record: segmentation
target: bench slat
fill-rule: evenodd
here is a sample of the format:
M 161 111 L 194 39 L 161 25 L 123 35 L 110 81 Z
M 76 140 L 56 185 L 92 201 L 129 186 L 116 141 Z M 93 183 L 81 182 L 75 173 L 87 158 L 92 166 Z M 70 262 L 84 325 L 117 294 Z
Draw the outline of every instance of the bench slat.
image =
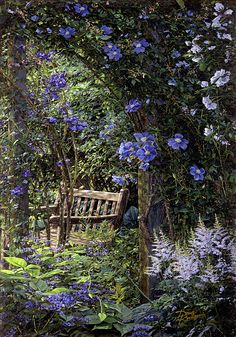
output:
M 81 204 L 81 197 L 78 197 L 77 204 L 75 208 L 75 216 L 78 216 L 80 210 Z
M 101 198 L 98 202 L 95 214 L 98 216 L 100 213 L 101 206 L 102 202 Z
M 102 215 L 107 215 L 109 203 L 109 200 L 105 200 L 107 201 L 105 202 L 103 210 Z
M 119 197 L 119 193 L 108 192 L 87 190 L 77 190 L 74 192 L 74 196 L 84 197 L 87 198 L 92 199 L 92 198 L 100 200 L 105 200 L 118 201 Z
M 94 207 L 96 199 L 92 199 L 91 202 L 89 210 L 89 214 L 88 212 L 89 216 L 92 216 L 93 215 Z
M 88 200 L 90 199 L 86 198 L 83 200 L 84 204 L 83 206 L 82 213 L 80 214 L 85 215 L 88 203 Z

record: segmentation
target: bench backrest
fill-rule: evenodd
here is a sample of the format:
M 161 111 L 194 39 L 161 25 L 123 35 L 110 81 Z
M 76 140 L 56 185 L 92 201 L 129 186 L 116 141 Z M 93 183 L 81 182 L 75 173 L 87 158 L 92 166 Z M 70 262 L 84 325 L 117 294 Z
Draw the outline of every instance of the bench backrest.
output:
M 98 191 L 89 190 L 85 190 L 73 189 L 73 195 L 72 202 L 70 210 L 70 216 L 74 219 L 78 217 L 78 219 L 82 217 L 84 218 L 88 217 L 92 219 L 101 217 L 103 219 L 107 216 L 108 219 L 112 217 L 116 218 L 116 223 L 119 223 L 122 219 L 127 203 L 129 195 L 129 189 L 123 189 L 118 193 Z M 67 209 L 66 204 L 65 195 L 66 194 L 62 193 L 62 199 L 64 196 L 64 215 L 67 216 Z M 59 198 L 57 198 L 55 206 L 61 206 L 60 203 L 61 203 Z

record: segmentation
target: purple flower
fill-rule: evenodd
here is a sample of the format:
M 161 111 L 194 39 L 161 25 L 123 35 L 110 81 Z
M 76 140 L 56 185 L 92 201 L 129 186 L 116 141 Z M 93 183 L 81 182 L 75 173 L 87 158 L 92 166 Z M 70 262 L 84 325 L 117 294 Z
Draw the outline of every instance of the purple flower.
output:
M 47 119 L 49 124 L 56 124 L 58 122 L 57 118 L 53 117 L 48 117 L 48 119 Z
M 53 75 L 49 78 L 49 80 L 48 81 L 51 86 L 56 88 L 57 89 L 61 89 L 65 87 L 66 86 L 66 82 L 65 75 L 64 73 L 57 73 Z
M 28 169 L 22 172 L 22 176 L 25 178 L 32 177 L 32 172 Z
M 70 123 L 77 123 L 79 120 L 77 116 L 71 116 L 66 118 L 65 117 L 65 122 Z
M 109 42 L 106 46 L 103 47 L 104 52 L 106 53 L 110 61 L 111 60 L 117 61 L 121 59 L 122 57 L 121 49 L 117 46 L 112 43 Z
M 173 51 L 171 54 L 171 56 L 173 59 L 178 58 L 182 55 L 181 54 L 179 51 Z
M 184 151 L 187 147 L 189 142 L 187 139 L 184 139 L 182 134 L 175 134 L 175 136 L 174 137 L 169 139 L 168 142 L 168 146 L 175 150 L 183 149 Z
M 64 28 L 60 28 L 59 31 L 59 35 L 63 36 L 65 39 L 69 39 L 75 35 L 76 33 L 76 32 L 75 28 L 70 27 L 66 27 Z
M 136 154 L 139 159 L 145 163 L 152 161 L 155 157 L 156 157 L 157 153 L 156 149 L 151 145 L 147 144 L 143 146 L 143 147 L 138 150 Z
M 126 182 L 125 178 L 121 176 L 117 176 L 113 175 L 112 177 L 112 181 L 117 184 L 123 186 L 127 185 L 126 184 Z
M 74 7 L 75 12 L 83 17 L 87 16 L 89 13 L 88 6 L 85 4 L 76 4 Z
M 33 22 L 37 22 L 39 19 L 40 18 L 36 15 L 32 15 L 34 16 L 30 16 L 32 17 L 30 18 Z
M 129 100 L 129 101 L 125 108 L 126 112 L 135 112 L 141 107 L 142 103 L 140 100 L 136 99 L 133 99 Z
M 16 196 L 24 194 L 25 188 L 22 186 L 19 185 L 17 186 L 10 191 L 12 192 L 10 192 L 12 196 Z
M 134 49 L 133 49 L 136 54 L 142 53 L 145 52 L 145 48 L 149 46 L 149 43 L 145 40 L 147 39 L 142 39 L 140 40 L 134 41 L 133 43 Z
M 111 27 L 104 25 L 100 27 L 102 28 L 101 29 L 104 35 L 108 35 L 112 34 L 113 31 Z
M 71 123 L 68 128 L 69 128 L 70 131 L 75 132 L 84 130 L 88 125 L 87 122 L 81 121 L 77 122 L 79 123 Z
M 52 33 L 52 29 L 48 27 L 49 28 L 46 28 L 47 33 L 50 34 Z
M 48 53 L 44 53 L 38 50 L 36 54 L 36 56 L 40 59 L 47 60 L 45 61 L 50 61 L 50 58 L 51 56 L 54 52 L 54 50 L 53 50 Z
M 193 176 L 194 180 L 199 181 L 205 180 L 204 179 L 205 170 L 203 168 L 199 168 L 195 165 L 194 165 L 190 167 L 190 174 Z

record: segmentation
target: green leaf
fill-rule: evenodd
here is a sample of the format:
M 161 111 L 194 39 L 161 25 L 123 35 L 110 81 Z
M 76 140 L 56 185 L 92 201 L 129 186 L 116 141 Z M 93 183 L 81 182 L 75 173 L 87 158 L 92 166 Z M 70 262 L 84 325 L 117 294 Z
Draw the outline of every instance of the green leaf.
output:
M 98 314 L 99 317 L 101 322 L 105 320 L 107 317 L 106 313 L 101 312 L 101 313 Z
M 40 273 L 41 269 L 41 267 L 37 265 L 29 264 L 31 265 L 29 265 L 25 268 L 30 275 L 34 277 L 38 277 Z
M 206 70 L 206 64 L 204 63 L 200 63 L 199 66 L 199 70 L 203 72 Z
M 27 262 L 24 259 L 15 257 L 6 257 L 3 259 L 5 259 L 8 264 L 9 262 L 9 264 L 17 267 L 24 268 L 27 266 Z
M 130 323 L 126 324 L 128 323 L 123 324 L 117 323 L 119 324 L 114 324 L 114 328 L 121 333 L 121 336 L 123 336 L 129 332 L 131 332 L 133 329 L 135 325 L 134 323 Z
M 184 0 L 176 0 L 176 1 L 183 10 L 185 7 L 185 5 Z
M 48 278 L 49 278 L 55 275 L 59 274 L 63 274 L 65 272 L 59 269 L 54 269 L 56 270 L 51 271 L 40 276 L 41 279 Z

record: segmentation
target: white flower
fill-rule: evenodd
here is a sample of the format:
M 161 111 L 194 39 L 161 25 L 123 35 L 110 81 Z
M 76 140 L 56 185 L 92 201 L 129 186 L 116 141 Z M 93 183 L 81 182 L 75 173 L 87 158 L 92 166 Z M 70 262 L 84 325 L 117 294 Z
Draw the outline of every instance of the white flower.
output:
M 194 43 L 191 49 L 190 49 L 193 54 L 196 54 L 201 52 L 202 50 L 202 49 L 199 45 L 195 44 Z
M 217 109 L 217 104 L 212 101 L 209 96 L 209 95 L 207 96 L 202 98 L 202 101 L 205 107 L 209 110 L 213 110 Z
M 219 12 L 224 10 L 224 5 L 223 4 L 218 2 L 219 3 L 216 3 L 214 7 L 215 11 Z
M 225 11 L 224 14 L 227 15 L 232 15 L 233 14 L 233 10 L 231 9 L 229 9 Z
M 221 22 L 220 21 L 222 17 L 222 15 L 218 15 L 217 17 L 212 20 L 212 22 L 211 26 L 215 28 L 220 28 L 221 26 Z
M 192 61 L 198 63 L 202 60 L 202 57 L 200 56 L 196 57 L 196 56 L 192 58 Z
M 209 136 L 213 134 L 214 130 L 212 125 L 211 125 L 208 127 L 204 128 L 204 134 L 205 136 Z
M 223 33 L 217 32 L 217 37 L 222 40 L 228 40 L 232 41 L 232 35 L 230 34 Z
M 218 87 L 224 86 L 225 84 L 229 82 L 230 78 L 230 71 L 227 71 L 223 69 L 216 71 L 212 78 L 211 79 L 210 78 L 211 84 L 215 84 Z
M 208 47 L 208 50 L 213 50 L 217 47 L 215 46 L 212 46 Z
M 208 87 L 209 85 L 210 84 L 206 81 L 202 81 L 200 84 L 202 88 Z

